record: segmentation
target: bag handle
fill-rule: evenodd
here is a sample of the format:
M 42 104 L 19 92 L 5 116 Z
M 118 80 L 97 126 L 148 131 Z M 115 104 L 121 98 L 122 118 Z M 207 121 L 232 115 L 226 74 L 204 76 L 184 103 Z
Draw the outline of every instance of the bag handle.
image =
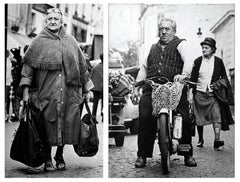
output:
M 30 106 L 30 102 L 28 99 L 28 101 L 23 103 L 24 105 L 25 112 L 25 116 L 23 120 L 23 121 L 20 120 L 20 122 L 28 122 L 29 123 L 29 127 L 31 128 L 33 135 L 36 141 L 40 141 L 39 137 L 35 130 L 34 131 L 32 124 L 33 126 L 32 119 L 32 118 Z
M 30 105 L 30 101 L 24 101 L 22 107 L 23 107 L 23 111 L 22 112 L 24 113 L 22 117 L 20 118 L 20 122 L 29 122 L 29 120 L 31 120 Z
M 29 100 L 26 104 L 26 117 L 28 123 L 32 118 L 31 117 L 30 105 L 30 102 Z
M 84 103 L 87 111 L 90 117 L 90 119 L 92 123 L 92 124 L 96 124 L 93 119 L 94 118 L 92 114 L 87 101 L 85 100 L 84 99 Z
M 87 111 L 90 116 L 91 118 L 92 116 L 92 114 L 88 105 L 88 103 L 85 99 L 84 102 L 84 103 Z

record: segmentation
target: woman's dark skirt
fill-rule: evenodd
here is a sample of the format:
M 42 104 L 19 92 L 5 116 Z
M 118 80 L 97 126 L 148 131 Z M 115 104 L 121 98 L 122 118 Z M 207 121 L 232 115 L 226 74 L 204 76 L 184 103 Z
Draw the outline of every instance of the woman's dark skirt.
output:
M 202 126 L 211 124 L 216 123 L 221 123 L 220 105 L 219 104 L 216 99 L 216 98 L 212 92 L 208 93 L 203 92 L 199 91 L 196 91 L 196 92 L 193 99 L 194 113 L 196 119 L 196 123 L 198 126 Z

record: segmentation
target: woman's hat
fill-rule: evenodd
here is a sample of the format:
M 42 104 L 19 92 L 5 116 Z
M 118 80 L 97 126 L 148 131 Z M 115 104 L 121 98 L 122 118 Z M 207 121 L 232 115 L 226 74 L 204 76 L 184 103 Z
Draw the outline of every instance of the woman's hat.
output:
M 210 46 L 216 50 L 216 42 L 213 38 L 207 37 L 206 37 L 203 42 L 200 43 L 201 46 L 205 45 L 209 45 Z
M 51 13 L 57 13 L 61 15 L 62 16 L 63 15 L 60 9 L 58 8 L 49 8 L 51 9 L 47 9 L 45 15 L 47 15 Z

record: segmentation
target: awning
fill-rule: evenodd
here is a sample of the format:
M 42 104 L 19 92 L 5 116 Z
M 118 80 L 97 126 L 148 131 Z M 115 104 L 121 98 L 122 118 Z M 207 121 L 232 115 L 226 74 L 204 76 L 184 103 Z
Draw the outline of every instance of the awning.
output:
M 9 50 L 13 48 L 17 48 L 21 47 L 22 49 L 20 50 L 24 50 L 23 49 L 25 45 L 30 45 L 33 39 L 30 38 L 24 35 L 22 35 L 18 33 L 13 33 L 9 31 L 7 33 L 7 49 Z

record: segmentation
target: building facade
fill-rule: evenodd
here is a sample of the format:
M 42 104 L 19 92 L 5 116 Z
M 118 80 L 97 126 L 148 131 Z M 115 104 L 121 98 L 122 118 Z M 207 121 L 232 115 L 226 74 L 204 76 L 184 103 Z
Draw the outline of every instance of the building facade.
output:
M 8 31 L 14 32 L 21 35 L 28 37 L 26 40 L 37 35 L 43 29 L 44 25 L 44 15 L 47 9 L 54 7 L 58 8 L 62 11 L 63 15 L 63 24 L 66 29 L 67 33 L 72 34 L 76 39 L 79 43 L 80 46 L 92 45 L 94 40 L 95 30 L 98 30 L 97 34 L 99 34 L 99 27 L 102 28 L 103 20 L 103 8 L 101 4 L 6 4 L 5 10 L 7 15 L 6 20 L 6 24 Z M 101 29 L 100 34 L 103 35 L 103 31 Z
M 221 58 L 224 62 L 227 74 L 231 83 L 233 89 L 234 91 L 235 86 L 234 81 L 235 83 L 235 12 L 234 10 L 230 10 L 214 24 L 210 31 L 214 34 L 217 45 L 216 55 Z

